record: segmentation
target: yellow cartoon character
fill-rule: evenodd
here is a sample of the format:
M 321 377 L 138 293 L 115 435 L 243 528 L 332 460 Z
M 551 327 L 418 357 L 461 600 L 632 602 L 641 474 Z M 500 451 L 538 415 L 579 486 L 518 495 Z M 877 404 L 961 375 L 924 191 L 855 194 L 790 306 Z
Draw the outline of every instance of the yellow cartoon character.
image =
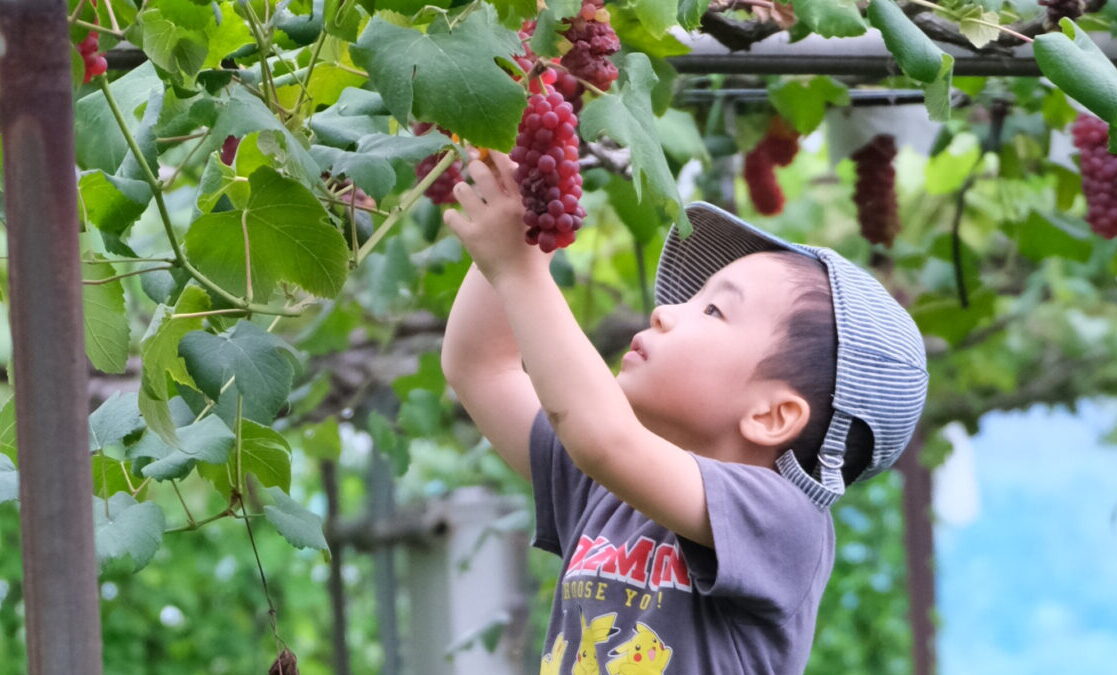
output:
M 569 643 L 564 639 L 564 634 L 560 632 L 555 639 L 551 651 L 543 656 L 540 671 L 540 675 L 559 675 L 561 665 L 564 655 Z
M 601 675 L 596 650 L 596 644 L 606 641 L 615 631 L 614 625 L 616 617 L 616 612 L 596 617 L 587 624 L 584 615 L 580 616 L 581 628 L 581 635 L 571 675 Z
M 611 675 L 656 675 L 664 673 L 672 655 L 672 649 L 666 646 L 655 632 L 643 622 L 637 622 L 633 637 L 610 651 L 609 656 L 615 657 L 607 663 L 607 672 Z

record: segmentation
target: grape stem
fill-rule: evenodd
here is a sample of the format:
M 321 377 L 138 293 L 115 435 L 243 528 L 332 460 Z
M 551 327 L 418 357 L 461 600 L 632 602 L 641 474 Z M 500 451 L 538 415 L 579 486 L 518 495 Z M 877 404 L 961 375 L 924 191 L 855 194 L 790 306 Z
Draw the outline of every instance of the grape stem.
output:
M 358 265 L 365 259 L 380 240 L 386 235 L 389 230 L 414 204 L 419 198 L 453 163 L 458 158 L 455 150 L 449 150 L 428 174 L 407 192 L 402 197 L 400 203 L 366 242 L 359 249 L 356 260 Z
M 309 94 L 308 88 L 315 66 L 317 62 L 327 34 L 325 30 L 322 30 L 316 42 L 308 65 L 306 71 L 306 75 L 304 79 L 298 81 L 300 85 L 300 92 L 293 109 L 296 113 L 300 110 L 305 97 Z M 344 0 L 342 6 L 348 1 Z M 340 12 L 344 8 L 337 10 Z
M 144 178 L 150 187 L 157 205 L 161 220 L 175 256 L 176 264 L 184 269 L 205 288 L 247 313 L 255 313 L 286 316 L 298 316 L 286 308 L 255 304 L 234 295 L 210 279 L 191 264 L 185 256 L 177 239 L 163 196 L 163 184 L 157 179 L 129 128 L 123 115 L 113 95 L 106 75 L 99 75 L 96 79 L 124 137 L 143 173 Z
M 967 18 L 964 20 L 977 24 L 993 28 L 1005 33 L 1025 42 L 1032 43 L 1034 39 L 1020 33 L 1006 26 L 973 18 Z M 944 15 L 952 20 L 961 22 L 962 18 L 956 13 L 928 0 L 907 0 L 909 3 L 929 8 Z
M 72 25 L 88 29 L 92 31 L 108 35 L 120 40 L 124 39 L 124 34 L 117 30 L 88 22 L 78 19 L 73 19 Z
M 87 280 L 82 280 L 82 285 L 100 285 L 110 283 L 131 276 L 157 271 L 174 269 L 175 265 L 171 264 L 172 265 L 158 266 L 137 270 L 135 270 L 111 276 L 103 279 Z M 108 262 L 106 261 L 96 261 L 99 262 Z

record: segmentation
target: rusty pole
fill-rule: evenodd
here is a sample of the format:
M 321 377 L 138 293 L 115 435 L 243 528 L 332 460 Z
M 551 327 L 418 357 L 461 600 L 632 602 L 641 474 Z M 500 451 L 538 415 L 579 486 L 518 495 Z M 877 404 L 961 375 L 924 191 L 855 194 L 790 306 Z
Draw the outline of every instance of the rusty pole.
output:
M 28 661 L 30 675 L 102 674 L 102 659 L 97 580 L 92 523 L 92 480 L 87 431 L 87 362 L 84 354 L 69 41 L 65 0 L 0 0 L 0 131 L 2 138 L 9 260 L 10 322 L 13 342 L 20 492 L 21 541 Z
M 936 671 L 935 626 L 934 620 L 935 590 L 934 551 L 932 501 L 932 471 L 922 464 L 920 456 L 924 445 L 922 428 L 919 428 L 910 446 L 898 461 L 896 467 L 904 476 L 903 506 L 905 521 L 905 547 L 907 555 L 907 564 L 909 599 L 909 617 L 912 633 L 913 674 L 918 675 L 933 675 Z

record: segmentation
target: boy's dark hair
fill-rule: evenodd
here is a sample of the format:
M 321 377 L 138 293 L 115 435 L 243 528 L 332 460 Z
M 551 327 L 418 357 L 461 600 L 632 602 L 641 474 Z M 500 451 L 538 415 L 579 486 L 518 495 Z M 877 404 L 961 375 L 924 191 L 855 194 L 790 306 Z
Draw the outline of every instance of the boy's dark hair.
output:
M 817 455 L 833 415 L 832 396 L 835 386 L 837 354 L 837 339 L 831 292 L 826 268 L 822 262 L 794 252 L 778 251 L 771 254 L 778 256 L 799 292 L 790 304 L 784 324 L 785 335 L 757 366 L 755 378 L 786 382 L 808 401 L 811 418 L 791 446 L 800 465 L 807 473 L 813 475 L 817 462 Z M 845 484 L 849 485 L 869 465 L 873 442 L 871 429 L 855 417 L 848 434 L 847 448 L 842 473 Z

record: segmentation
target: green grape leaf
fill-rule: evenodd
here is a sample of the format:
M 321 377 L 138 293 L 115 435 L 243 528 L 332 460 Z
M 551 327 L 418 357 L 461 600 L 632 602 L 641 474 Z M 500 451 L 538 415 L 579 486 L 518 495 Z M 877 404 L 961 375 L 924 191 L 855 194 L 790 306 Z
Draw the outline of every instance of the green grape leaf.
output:
M 701 24 L 702 15 L 706 12 L 710 0 L 679 0 L 677 21 L 685 30 L 696 30 Z
M 609 203 L 637 242 L 645 244 L 651 241 L 655 236 L 663 217 L 649 200 L 640 201 L 637 197 L 631 181 L 627 180 L 623 177 L 615 174 L 610 174 L 609 182 L 605 185 L 605 191 L 609 198 Z
M 580 130 L 586 140 L 596 140 L 605 135 L 630 150 L 633 184 L 638 200 L 649 199 L 677 223 L 681 231 L 688 235 L 691 227 L 683 212 L 682 200 L 658 138 L 649 95 L 657 80 L 647 56 L 638 52 L 627 54 L 619 93 L 601 96 L 586 105 L 581 115 Z
M 303 113 L 313 112 L 319 105 L 332 105 L 337 101 L 344 90 L 362 85 L 367 81 L 367 77 L 352 72 L 330 63 L 322 63 L 315 67 L 310 81 L 305 84 L 307 94 L 303 94 Z M 303 84 L 296 83 L 277 88 L 277 99 L 281 105 L 293 110 L 303 90 Z
M 649 34 L 658 39 L 663 37 L 668 29 L 677 24 L 678 0 L 643 0 L 634 4 L 634 9 L 638 18 Z
M 828 104 L 843 106 L 848 105 L 850 100 L 848 87 L 828 76 L 816 76 L 808 80 L 792 79 L 781 79 L 768 88 L 769 98 L 779 114 L 790 122 L 800 134 L 806 135 L 814 131 L 822 122 Z
M 168 73 L 176 84 L 190 86 L 205 63 L 208 51 L 204 35 L 199 31 L 177 23 L 165 14 L 161 2 L 160 6 L 150 7 L 139 14 L 136 26 L 137 30 L 130 31 L 129 36 L 140 36 L 141 45 L 145 53 L 155 64 Z M 193 4 L 201 12 L 210 13 L 207 7 Z M 171 5 L 174 0 L 166 4 Z M 175 18 L 181 20 L 181 16 Z
M 493 3 L 497 11 L 502 25 L 514 29 L 518 29 L 526 19 L 534 19 L 538 11 L 537 0 L 504 0 L 499 2 Z
M 108 500 L 93 496 L 93 512 L 95 532 L 95 549 L 98 561 L 103 569 L 111 561 L 121 559 L 130 560 L 134 572 L 146 566 L 161 545 L 165 522 L 165 517 L 160 507 L 153 502 L 138 502 L 128 494 L 123 492 L 112 495 Z
M 931 120 L 943 122 L 948 121 L 950 117 L 950 95 L 954 56 L 943 53 L 942 61 L 937 78 L 925 86 L 925 104 Z
M 143 476 L 160 480 L 180 479 L 189 474 L 197 461 L 212 464 L 225 464 L 234 442 L 234 435 L 219 417 L 210 414 L 199 421 L 176 430 L 179 441 L 177 447 L 166 444 L 158 434 L 148 432 L 134 445 L 129 448 L 128 457 L 132 459 L 149 458 L 155 461 L 144 463 L 140 471 Z
M 961 11 L 958 18 L 960 32 L 977 48 L 981 48 L 991 41 L 997 38 L 1000 32 L 995 26 L 1000 24 L 998 13 L 993 11 L 984 11 L 980 6 L 971 6 Z
M 252 474 L 264 487 L 277 487 L 285 491 L 290 490 L 291 474 L 290 447 L 282 435 L 270 428 L 247 419 L 241 419 L 240 459 L 240 477 Z M 231 495 L 232 490 L 240 481 L 236 480 L 238 456 L 234 450 L 225 464 L 218 465 L 206 464 L 197 466 L 201 476 L 212 483 L 217 490 L 228 499 Z
M 1038 263 L 1054 256 L 1061 257 L 1084 263 L 1090 260 L 1097 242 L 1088 228 L 1065 217 L 1058 212 L 1043 214 L 1033 212 L 1029 213 L 1027 219 L 1010 229 L 1020 253 Z
M 100 169 L 82 173 L 78 181 L 79 201 L 79 212 L 83 222 L 96 226 L 105 236 L 106 246 L 114 253 L 125 254 L 109 244 L 120 240 L 148 206 L 153 196 L 149 186 L 145 181 L 109 175 Z
M 388 118 L 389 112 L 380 94 L 352 87 L 343 91 L 335 104 L 324 110 L 311 116 L 309 120 L 309 125 L 319 143 L 343 149 L 349 149 L 355 146 L 359 139 L 373 133 L 385 133 L 389 132 Z
M 853 37 L 865 33 L 867 27 L 855 0 L 792 0 L 795 17 L 812 31 L 823 37 Z
M 125 370 L 129 348 L 129 324 L 125 306 L 122 282 L 118 279 L 107 283 L 82 285 L 84 331 L 86 353 L 95 368 L 107 373 L 121 373 Z M 82 269 L 86 280 L 103 280 L 114 276 L 116 272 L 112 265 L 107 263 L 83 264 Z
M 263 102 L 242 87 L 236 87 L 229 99 L 219 102 L 217 115 L 208 138 L 198 150 L 206 156 L 221 146 L 228 135 L 240 138 L 257 131 L 273 131 L 282 136 L 283 168 L 305 185 L 313 185 L 320 182 L 320 170 L 299 139 L 279 121 Z
M 151 90 L 140 123 L 133 132 L 133 137 L 143 156 L 144 161 L 153 171 L 157 171 L 158 166 L 155 127 L 161 114 L 164 98 L 163 93 L 157 90 Z M 135 180 L 146 180 L 146 174 L 134 154 L 129 150 L 117 171 L 117 175 Z
M 157 308 L 145 336 L 141 341 L 140 351 L 142 362 L 141 387 L 138 400 L 138 406 L 149 428 L 171 445 L 177 444 L 177 438 L 168 403 L 174 394 L 168 385 L 168 376 L 174 381 L 189 386 L 195 386 L 179 353 L 179 341 L 189 332 L 201 329 L 203 322 L 202 317 L 171 318 L 175 314 L 185 314 L 206 311 L 211 307 L 208 294 L 199 287 L 191 285 L 184 288 L 174 308 L 162 305 Z
M 18 462 L 17 451 L 16 429 L 15 414 L 15 397 L 11 395 L 0 410 L 0 455 L 4 455 L 14 462 Z
M 926 83 L 931 83 L 940 78 L 940 71 L 946 55 L 892 0 L 872 0 L 869 6 L 868 15 L 871 24 L 881 31 L 887 48 L 896 59 L 904 73 L 911 78 Z
M 406 398 L 402 401 L 398 417 L 399 424 L 406 433 L 413 437 L 429 437 L 438 434 L 442 420 L 442 407 L 440 397 L 438 393 L 425 389 L 412 389 L 408 393 Z
M 230 332 L 215 335 L 202 331 L 193 331 L 184 336 L 179 345 L 179 352 L 184 359 L 188 371 L 197 385 L 210 399 L 217 401 L 226 382 L 231 378 L 235 378 L 237 389 L 246 393 L 257 403 L 275 412 L 283 405 L 290 390 L 294 371 L 290 346 L 281 338 L 269 333 L 250 321 L 240 320 Z
M 957 295 L 926 294 L 918 299 L 910 312 L 923 335 L 938 335 L 952 345 L 956 345 L 980 323 L 993 315 L 995 309 L 996 293 L 987 288 L 982 288 L 970 294 L 968 309 L 961 308 Z
M 478 146 L 508 151 L 512 147 L 526 99 L 524 90 L 497 63 L 497 59 L 509 60 L 522 49 L 516 33 L 498 25 L 491 7 L 483 4 L 481 9 L 473 12 L 452 32 L 444 20 L 437 20 L 426 33 L 394 25 L 377 16 L 368 25 L 352 52 L 354 60 L 364 66 L 395 117 L 406 126 L 413 113 L 416 118 L 434 122 Z
M 234 3 L 226 1 L 221 3 L 213 13 L 213 21 L 207 24 L 206 34 L 208 41 L 208 48 L 206 57 L 203 63 L 203 68 L 211 69 L 218 68 L 225 57 L 244 46 L 256 43 L 248 23 L 235 12 Z M 216 17 L 219 12 L 220 20 Z
M 623 44 L 635 50 L 646 53 L 650 57 L 666 58 L 690 53 L 691 48 L 681 42 L 671 33 L 666 33 L 659 38 L 652 35 L 638 17 L 635 10 L 630 7 L 624 7 L 620 5 L 610 5 L 608 9 L 611 19 L 611 24 Z
M 348 272 L 348 250 L 342 234 L 328 222 L 327 213 L 311 192 L 298 182 L 284 177 L 269 167 L 261 167 L 249 176 L 250 196 L 245 209 L 203 215 L 193 223 L 185 238 L 188 257 L 201 271 L 221 286 L 239 295 L 246 295 L 245 240 L 247 236 L 250 256 L 252 292 L 255 298 L 269 298 L 279 281 L 289 281 L 320 297 L 333 297 L 340 291 Z
M 129 436 L 145 427 L 138 405 L 138 394 L 133 392 L 124 393 L 117 392 L 104 401 L 88 418 L 90 450 L 94 451 L 120 442 Z
M 1065 18 L 1059 22 L 1064 32 L 1050 32 L 1037 36 L 1033 46 L 1036 60 L 1043 74 L 1062 90 L 1110 125 L 1117 123 L 1117 70 L 1107 56 L 1079 26 L 1069 19 Z M 1117 152 L 1117 133 L 1110 132 L 1110 152 Z
M 19 497 L 19 476 L 14 464 L 10 458 L 5 455 L 0 455 L 0 504 L 10 501 L 18 501 Z
M 210 212 L 217 206 L 223 196 L 229 195 L 234 205 L 243 206 L 249 193 L 249 187 L 242 181 L 237 180 L 237 171 L 231 166 L 224 163 L 217 154 L 213 152 L 207 161 L 198 184 L 198 190 L 194 204 L 194 220 Z
M 439 352 L 427 352 L 419 356 L 419 366 L 416 372 L 396 378 L 392 383 L 392 390 L 400 400 L 406 399 L 412 390 L 421 389 L 440 392 L 445 390 L 446 384 L 445 376 L 441 367 Z
M 284 490 L 277 487 L 268 487 L 265 491 L 276 503 L 264 507 L 265 517 L 288 542 L 298 548 L 311 548 L 329 552 L 328 546 L 322 530 L 322 519 L 289 497 Z
M 87 169 L 100 169 L 109 174 L 114 174 L 129 151 L 128 145 L 102 92 L 97 90 L 81 98 L 75 105 L 74 141 L 78 166 Z M 151 62 L 145 62 L 111 83 L 109 87 L 124 117 L 127 126 L 133 134 L 141 123 L 134 113 L 141 105 L 147 103 L 153 90 L 162 93 L 163 85 Z
M 365 297 L 361 299 L 362 304 L 378 316 L 383 316 L 414 301 L 412 288 L 418 279 L 418 273 L 404 244 L 397 235 L 382 243 L 369 256 L 363 267 L 363 273 Z
M 324 28 L 327 34 L 340 38 L 346 42 L 354 42 L 357 38 L 361 17 L 357 9 L 356 3 L 345 0 L 325 0 L 323 15 L 324 19 Z
M 421 136 L 397 135 L 374 133 L 360 139 L 355 153 L 325 146 L 312 146 L 311 154 L 323 169 L 336 176 L 344 175 L 372 197 L 379 200 L 392 191 L 396 183 L 396 170 L 393 165 L 402 164 L 413 166 L 423 159 L 450 144 L 450 139 L 438 133 L 429 133 Z
M 140 486 L 143 482 L 143 477 L 130 472 L 126 462 L 112 458 L 102 454 L 96 454 L 91 457 L 93 488 L 93 495 L 106 499 L 119 492 L 131 493 L 133 486 Z M 146 486 L 137 493 L 136 497 L 142 500 L 147 490 Z

